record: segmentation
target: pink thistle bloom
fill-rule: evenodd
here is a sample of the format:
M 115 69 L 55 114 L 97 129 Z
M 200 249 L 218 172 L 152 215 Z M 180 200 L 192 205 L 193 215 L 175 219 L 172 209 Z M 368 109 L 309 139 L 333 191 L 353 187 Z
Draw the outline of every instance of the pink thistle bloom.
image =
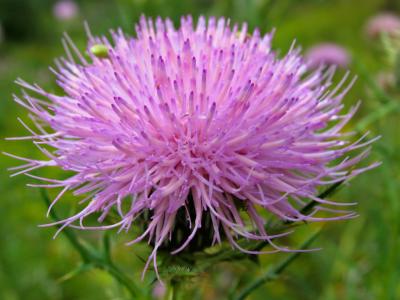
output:
M 317 198 L 318 187 L 346 180 L 378 164 L 355 170 L 353 166 L 369 154 L 369 149 L 350 157 L 348 153 L 371 144 L 365 138 L 349 143 L 341 131 L 353 116 L 357 107 L 343 114 L 342 99 L 354 81 L 343 87 L 348 75 L 334 88 L 330 88 L 333 69 L 309 72 L 298 50 L 293 47 L 283 58 L 278 58 L 271 48 L 272 33 L 261 36 L 258 29 L 248 36 L 246 24 L 230 26 L 229 20 L 200 17 L 195 26 L 190 16 L 182 18 L 180 29 L 175 29 L 171 21 L 158 18 L 155 23 L 142 17 L 137 28 L 137 37 L 126 37 L 121 30 L 112 33 L 112 43 L 104 37 L 93 37 L 88 29 L 89 42 L 88 49 L 106 47 L 109 53 L 100 57 L 87 50 L 90 60 L 80 53 L 67 35 L 65 41 L 67 57 L 57 63 L 58 70 L 52 70 L 56 75 L 58 84 L 66 93 L 62 96 L 47 92 L 38 86 L 29 84 L 19 79 L 18 84 L 36 94 L 35 98 L 24 92 L 22 99 L 15 97 L 15 101 L 30 111 L 38 130 L 29 129 L 31 136 L 14 139 L 32 139 L 47 158 L 43 160 L 15 157 L 27 162 L 14 175 L 29 172 L 40 167 L 53 166 L 72 171 L 73 175 L 64 180 L 50 179 L 28 175 L 49 182 L 33 186 L 63 188 L 49 209 L 68 191 L 85 197 L 84 208 L 76 214 L 54 224 L 82 229 L 109 229 L 117 227 L 128 232 L 135 220 L 144 227 L 140 235 L 128 244 L 135 243 L 147 238 L 153 247 L 147 266 L 152 259 L 156 268 L 156 251 L 168 244 L 173 246 L 172 255 L 195 246 L 200 238 L 209 242 L 208 246 L 226 240 L 243 252 L 258 253 L 244 249 L 235 241 L 239 237 L 267 241 L 278 250 L 290 251 L 273 243 L 272 239 L 286 234 L 271 235 L 265 227 L 264 211 L 288 221 L 314 221 L 347 219 L 355 216 L 354 212 L 332 209 L 332 206 L 350 205 Z M 115 224 L 93 227 L 84 225 L 84 218 L 96 214 L 101 223 L 113 209 L 121 216 Z M 318 203 L 313 212 L 305 216 L 300 210 L 310 198 Z M 175 232 L 180 230 L 183 234 L 179 240 Z
M 72 19 L 77 16 L 79 10 L 77 5 L 74 1 L 70 0 L 61 0 L 56 3 L 55 4 L 53 8 L 53 13 L 56 18 L 60 20 L 68 20 Z
M 387 13 L 382 13 L 372 17 L 368 20 L 366 26 L 365 30 L 368 36 L 372 38 L 378 38 L 381 34 L 385 33 L 390 35 L 394 35 L 400 31 L 400 19 L 396 14 L 385 12 Z
M 332 65 L 340 67 L 345 68 L 349 65 L 350 61 L 350 56 L 346 50 L 342 47 L 338 45 L 331 43 L 323 43 L 317 45 L 313 47 L 308 50 L 305 57 L 308 64 L 310 68 L 316 68 L 324 64 L 327 65 Z

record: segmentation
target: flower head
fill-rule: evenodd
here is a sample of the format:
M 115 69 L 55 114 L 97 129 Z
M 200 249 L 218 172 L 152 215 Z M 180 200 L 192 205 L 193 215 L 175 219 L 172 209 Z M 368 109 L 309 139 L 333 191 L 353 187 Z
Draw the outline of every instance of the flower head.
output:
M 330 65 L 339 66 L 337 67 L 345 68 L 349 65 L 350 61 L 350 56 L 348 52 L 342 47 L 336 44 L 330 43 L 323 43 L 314 46 L 307 51 L 306 56 L 306 60 L 311 68 L 316 68 L 323 64 Z
M 349 159 L 347 153 L 371 143 L 360 140 L 348 144 L 341 131 L 354 114 L 356 107 L 343 114 L 341 101 L 351 84 L 341 90 L 346 78 L 337 87 L 328 90 L 333 72 L 332 68 L 325 73 L 320 69 L 310 73 L 297 49 L 293 48 L 281 59 L 271 50 L 272 33 L 261 36 L 257 29 L 249 37 L 246 24 L 231 27 L 228 20 L 202 17 L 193 26 L 191 17 L 182 17 L 180 29 L 175 29 L 171 21 L 158 18 L 155 23 L 142 17 L 135 37 L 126 37 L 121 30 L 112 33 L 112 44 L 104 37 L 93 37 L 88 30 L 90 50 L 97 44 L 107 48 L 106 55 L 96 56 L 97 50 L 87 51 L 90 61 L 81 54 L 66 36 L 66 41 L 76 54 L 67 49 L 68 58 L 58 61 L 57 83 L 66 93 L 62 96 L 46 92 L 38 86 L 18 80 L 20 85 L 38 95 L 33 97 L 27 94 L 15 100 L 28 109 L 37 125 L 38 132 L 31 129 L 31 138 L 48 159 L 44 160 L 21 158 L 27 165 L 19 173 L 25 173 L 40 167 L 54 166 L 74 172 L 72 176 L 64 180 L 40 178 L 49 181 L 44 187 L 62 187 L 61 193 L 53 200 L 52 206 L 68 191 L 86 196 L 81 212 L 57 223 L 83 229 L 93 229 L 84 225 L 84 219 L 91 214 L 98 215 L 101 223 L 113 209 L 120 215 L 116 224 L 98 227 L 104 229 L 119 227 L 127 232 L 135 221 L 143 225 L 143 231 L 132 243 L 148 238 L 154 249 L 149 260 L 155 259 L 157 250 L 170 242 L 175 246 L 174 253 L 190 248 L 197 237 L 207 240 L 208 245 L 226 240 L 243 251 L 252 252 L 242 248 L 236 242 L 237 237 L 268 241 L 279 250 L 288 250 L 272 243 L 273 236 L 265 226 L 265 214 L 270 213 L 284 220 L 305 221 L 333 220 L 354 217 L 353 213 L 333 210 L 324 205 L 342 205 L 316 197 L 317 187 L 345 180 L 373 166 L 358 170 L 351 167 L 367 155 L 369 149 Z M 318 202 L 313 212 L 306 215 L 300 212 L 307 198 Z M 337 214 L 326 218 L 325 211 Z
M 54 16 L 58 19 L 61 20 L 68 20 L 72 19 L 77 16 L 78 12 L 78 7 L 76 3 L 74 1 L 70 0 L 60 0 L 54 4 L 53 11 Z
M 385 33 L 391 35 L 393 35 L 400 31 L 400 18 L 396 15 L 391 13 L 382 13 L 372 17 L 368 20 L 366 26 L 365 30 L 368 36 L 372 38 L 378 38 L 381 34 Z

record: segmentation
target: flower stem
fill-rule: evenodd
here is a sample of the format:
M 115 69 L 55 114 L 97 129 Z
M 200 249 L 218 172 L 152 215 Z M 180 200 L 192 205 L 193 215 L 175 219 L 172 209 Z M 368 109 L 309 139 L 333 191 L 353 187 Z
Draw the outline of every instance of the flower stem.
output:
M 169 283 L 167 287 L 167 290 L 165 294 L 165 300 L 177 300 L 178 298 L 177 291 L 178 293 L 178 285 L 177 281 L 173 278 L 172 278 Z
M 85 266 L 91 266 L 105 271 L 115 279 L 119 283 L 125 287 L 129 293 L 132 299 L 136 299 L 141 292 L 141 291 L 131 279 L 127 276 L 118 268 L 113 264 L 109 255 L 109 245 L 106 246 L 106 252 L 103 256 L 93 250 L 82 244 L 79 240 L 74 231 L 73 231 L 68 228 L 64 228 L 62 232 L 70 243 L 79 253 L 82 259 Z M 46 204 L 50 206 L 50 200 L 47 193 L 44 189 L 41 189 L 41 195 Z M 53 208 L 50 212 L 50 215 L 53 220 L 58 221 L 60 220 Z M 106 245 L 109 242 L 105 241 Z M 60 227 L 61 225 L 56 226 Z
M 262 285 L 267 282 L 271 281 L 275 279 L 303 252 L 293 252 L 286 258 L 251 283 L 244 288 L 234 300 L 244 300 L 249 294 Z M 316 238 L 320 231 L 318 231 L 305 241 L 300 248 L 303 249 L 307 248 Z

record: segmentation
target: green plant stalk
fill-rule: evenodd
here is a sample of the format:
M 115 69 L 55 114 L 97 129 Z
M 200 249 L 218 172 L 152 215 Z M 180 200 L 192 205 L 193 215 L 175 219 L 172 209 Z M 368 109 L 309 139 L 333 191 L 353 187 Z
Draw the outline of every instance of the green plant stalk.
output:
M 200 271 L 204 270 L 216 263 L 222 261 L 228 261 L 242 259 L 250 256 L 245 253 L 229 249 L 229 250 L 224 249 L 214 254 L 209 256 L 205 262 L 197 266 Z M 317 196 L 322 199 L 323 199 L 335 193 L 342 185 L 345 181 L 341 181 L 333 184 L 323 191 Z M 292 223 L 295 223 L 292 221 L 281 221 L 274 225 L 270 224 L 266 226 L 273 228 L 275 232 L 290 228 L 290 226 L 300 226 Z M 301 213 L 304 214 L 308 213 L 319 203 L 313 199 L 301 209 Z M 255 251 L 259 251 L 263 248 L 268 245 L 268 241 L 260 241 L 254 246 L 249 250 Z M 246 246 L 239 242 L 242 246 Z
M 318 198 L 323 199 L 336 192 L 341 185 L 346 181 L 342 180 L 333 184 L 330 186 L 325 190 L 318 195 Z M 318 203 L 317 201 L 313 200 L 312 200 L 302 208 L 300 212 L 303 214 L 309 213 Z M 287 222 L 284 224 L 289 224 L 294 222 Z
M 302 252 L 292 252 L 289 256 L 273 267 L 254 281 L 245 287 L 234 300 L 244 300 L 249 294 L 262 285 L 267 282 L 271 281 L 275 279 L 295 260 Z M 305 249 L 315 240 L 318 235 L 320 231 L 318 231 L 309 238 L 301 245 L 300 249 Z
M 122 272 L 112 263 L 109 252 L 109 245 L 106 237 L 104 241 L 105 253 L 104 258 L 92 250 L 86 247 L 80 243 L 76 235 L 73 231 L 68 228 L 64 228 L 62 232 L 66 237 L 70 243 L 79 253 L 83 261 L 83 266 L 92 267 L 104 270 L 114 278 L 118 282 L 124 286 L 128 291 L 133 299 L 137 299 L 137 295 L 141 294 L 140 290 L 131 279 Z M 43 198 L 47 205 L 50 205 L 50 200 L 45 190 L 41 188 L 41 194 Z M 60 220 L 54 210 L 50 210 L 50 215 L 53 220 L 58 221 Z M 60 224 L 56 226 L 60 229 Z M 80 267 L 80 269 L 86 269 L 81 267 Z
M 165 300 L 177 300 L 178 298 L 177 291 L 178 293 L 178 285 L 175 279 L 171 279 L 167 287 L 167 290 L 165 296 Z

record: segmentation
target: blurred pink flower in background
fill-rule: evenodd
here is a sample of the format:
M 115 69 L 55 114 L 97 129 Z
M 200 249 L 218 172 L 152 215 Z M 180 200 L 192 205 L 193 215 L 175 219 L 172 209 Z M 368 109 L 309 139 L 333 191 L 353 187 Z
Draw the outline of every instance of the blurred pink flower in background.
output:
M 385 13 L 381 13 L 370 18 L 367 22 L 365 30 L 367 35 L 372 38 L 379 37 L 382 33 L 386 33 L 392 35 L 399 31 L 400 31 L 400 17 L 392 13 L 387 12 Z
M 349 64 L 351 59 L 349 54 L 346 49 L 336 44 L 330 43 L 322 43 L 316 45 L 308 50 L 305 55 L 306 61 L 311 68 L 316 68 L 322 64 L 331 65 L 335 65 L 342 68 L 346 68 Z
M 166 287 L 159 281 L 155 283 L 152 294 L 154 299 L 163 299 L 165 295 L 166 291 Z
M 78 6 L 74 1 L 70 0 L 61 0 L 56 3 L 53 8 L 53 13 L 56 18 L 60 20 L 69 20 L 77 16 L 78 12 Z

